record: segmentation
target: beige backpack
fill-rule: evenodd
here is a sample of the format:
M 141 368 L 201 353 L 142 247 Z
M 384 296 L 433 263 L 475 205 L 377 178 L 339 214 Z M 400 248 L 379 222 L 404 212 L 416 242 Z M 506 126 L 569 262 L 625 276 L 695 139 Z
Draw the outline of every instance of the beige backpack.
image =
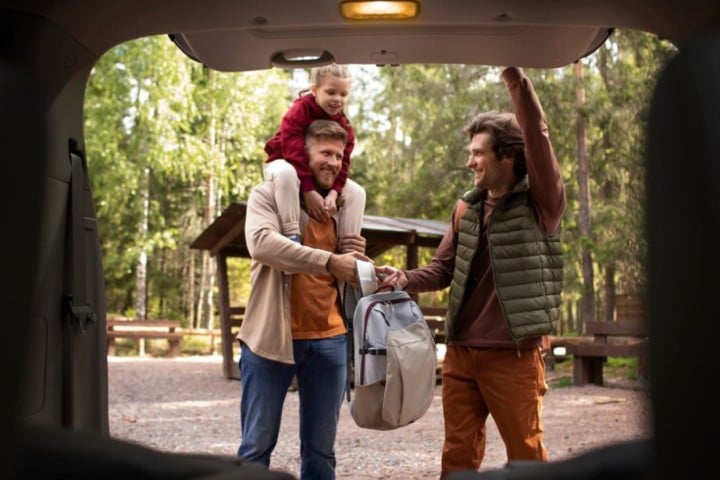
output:
M 349 343 L 352 352 L 350 356 L 352 377 L 354 385 L 354 398 L 349 385 L 347 391 L 351 414 L 357 425 L 364 428 L 383 430 L 393 429 L 407 425 L 419 419 L 428 409 L 432 402 L 436 381 L 437 356 L 434 338 L 419 307 L 406 291 L 391 291 L 368 294 L 358 299 L 349 326 Z

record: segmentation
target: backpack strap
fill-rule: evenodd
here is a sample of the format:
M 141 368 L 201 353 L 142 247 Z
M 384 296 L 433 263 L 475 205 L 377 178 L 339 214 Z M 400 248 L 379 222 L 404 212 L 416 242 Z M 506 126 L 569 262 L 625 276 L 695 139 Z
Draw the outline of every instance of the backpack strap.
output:
M 347 331 L 347 367 L 346 392 L 347 402 L 351 401 L 352 382 L 354 377 L 354 340 L 353 323 L 354 311 L 357 305 L 358 301 L 362 296 L 362 292 L 348 283 L 344 283 L 341 291 L 342 306 L 341 310 Z
M 462 199 L 458 199 L 455 206 L 455 210 L 453 218 L 453 227 L 456 234 L 459 232 L 459 222 L 468 206 L 468 204 Z

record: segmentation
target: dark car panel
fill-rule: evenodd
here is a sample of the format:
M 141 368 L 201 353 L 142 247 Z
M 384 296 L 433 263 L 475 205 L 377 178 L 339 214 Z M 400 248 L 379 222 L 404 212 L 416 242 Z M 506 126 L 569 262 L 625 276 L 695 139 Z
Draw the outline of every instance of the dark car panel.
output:
M 680 56 L 668 73 L 651 114 L 657 114 L 648 163 L 666 166 L 660 171 L 650 168 L 648 177 L 649 231 L 650 262 L 651 314 L 656 323 L 716 321 L 717 306 L 712 305 L 718 267 L 717 241 L 718 213 L 717 186 L 717 113 L 720 109 L 717 30 L 720 26 L 720 2 L 707 0 L 559 0 L 545 3 L 534 0 L 459 0 L 421 1 L 420 17 L 400 22 L 354 22 L 341 18 L 337 1 L 259 0 L 36 0 L 1 0 L 0 5 L 0 108 L 3 118 L 0 128 L 7 175 L 2 191 L 4 247 L 2 251 L 7 286 L 1 291 L 7 331 L 3 383 L 8 386 L 2 426 L 8 431 L 25 426 L 68 429 L 108 436 L 107 374 L 103 267 L 99 236 L 85 168 L 83 105 L 87 81 L 97 60 L 111 48 L 129 40 L 150 35 L 167 35 L 190 57 L 217 71 L 239 71 L 308 65 L 291 61 L 296 57 L 317 56 L 309 64 L 331 62 L 360 64 L 455 63 L 551 68 L 565 66 L 594 51 L 617 28 L 645 30 L 680 46 Z M 694 425 L 717 427 L 716 396 L 704 393 L 696 411 L 685 398 L 659 402 L 660 413 Z M 690 456 L 683 459 L 694 467 L 709 460 L 707 448 L 690 449 L 701 440 L 683 429 L 681 453 Z M 652 379 L 664 395 L 688 388 L 688 395 L 700 395 L 689 382 L 674 382 L 655 368 Z M 668 435 L 675 433 L 670 423 L 661 422 L 660 460 L 670 472 L 674 467 Z M 708 354 L 713 347 L 673 353 L 673 360 L 713 363 Z M 679 204 L 665 205 L 673 195 L 687 199 L 682 210 L 667 210 Z M 692 325 L 692 330 L 714 339 L 715 329 Z M 695 175 L 673 176 L 672 168 L 695 169 Z M 691 270 L 665 259 L 681 260 L 686 251 Z M 694 345 L 696 338 L 684 338 L 684 345 L 670 344 L 672 349 Z M 679 131 L 680 138 L 673 137 L 675 124 L 698 128 Z M 690 318 L 680 318 L 682 305 L 692 306 Z M 698 93 L 702 94 L 672 98 L 673 92 Z M 669 335 L 660 326 L 652 338 Z M 681 282 L 684 288 L 674 293 L 673 282 Z M 680 230 L 670 222 L 682 217 Z M 708 422 L 697 422 L 704 411 Z M 697 380 L 712 382 L 710 374 Z M 663 141 L 681 141 L 668 147 Z

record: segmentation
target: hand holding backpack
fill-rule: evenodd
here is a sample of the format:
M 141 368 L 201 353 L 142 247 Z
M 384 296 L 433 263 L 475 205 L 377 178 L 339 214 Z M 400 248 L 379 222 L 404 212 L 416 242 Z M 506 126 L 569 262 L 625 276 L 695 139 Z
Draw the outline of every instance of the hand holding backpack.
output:
M 360 289 L 346 285 L 343 299 L 350 338 L 348 344 L 350 349 L 349 356 L 350 369 L 347 392 L 351 415 L 359 427 L 382 430 L 399 428 L 415 421 L 425 414 L 432 402 L 436 380 L 437 356 L 434 338 L 419 307 L 406 291 L 377 292 L 364 295 Z M 350 374 L 354 382 L 354 399 L 351 395 Z

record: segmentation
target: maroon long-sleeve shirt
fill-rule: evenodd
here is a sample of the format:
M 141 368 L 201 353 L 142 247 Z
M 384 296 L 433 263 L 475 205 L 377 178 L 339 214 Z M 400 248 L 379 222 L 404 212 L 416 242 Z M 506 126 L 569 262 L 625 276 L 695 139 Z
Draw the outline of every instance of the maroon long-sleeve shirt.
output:
M 504 69 L 502 76 L 513 102 L 516 116 L 523 132 L 530 190 L 529 197 L 537 222 L 545 233 L 554 233 L 559 228 L 566 202 L 566 195 L 557 160 L 550 140 L 544 112 L 530 80 L 517 68 Z M 456 344 L 482 348 L 503 348 L 514 349 L 518 347 L 512 338 L 496 294 L 487 240 L 487 222 L 497 200 L 488 196 L 484 203 L 482 223 L 478 248 L 472 264 L 466 287 L 466 298 L 456 320 Z M 449 226 L 436 251 L 434 258 L 428 266 L 406 272 L 409 282 L 406 288 L 409 292 L 419 292 L 440 290 L 450 285 L 454 269 L 457 244 L 457 235 L 454 229 L 454 208 Z M 534 348 L 540 345 L 540 338 L 521 341 L 520 348 Z
M 270 162 L 278 159 L 285 159 L 296 169 L 300 183 L 301 192 L 315 190 L 307 153 L 305 149 L 305 134 L 307 129 L 312 122 L 319 119 L 335 120 L 348 132 L 348 140 L 346 144 L 342 161 L 341 170 L 332 187 L 340 195 L 347 179 L 351 161 L 350 157 L 355 143 L 354 131 L 349 120 L 344 113 L 334 116 L 328 115 L 317 103 L 314 96 L 310 94 L 305 94 L 296 99 L 291 107 L 283 118 L 279 129 L 271 139 L 265 144 L 265 150 L 268 155 L 266 162 Z

